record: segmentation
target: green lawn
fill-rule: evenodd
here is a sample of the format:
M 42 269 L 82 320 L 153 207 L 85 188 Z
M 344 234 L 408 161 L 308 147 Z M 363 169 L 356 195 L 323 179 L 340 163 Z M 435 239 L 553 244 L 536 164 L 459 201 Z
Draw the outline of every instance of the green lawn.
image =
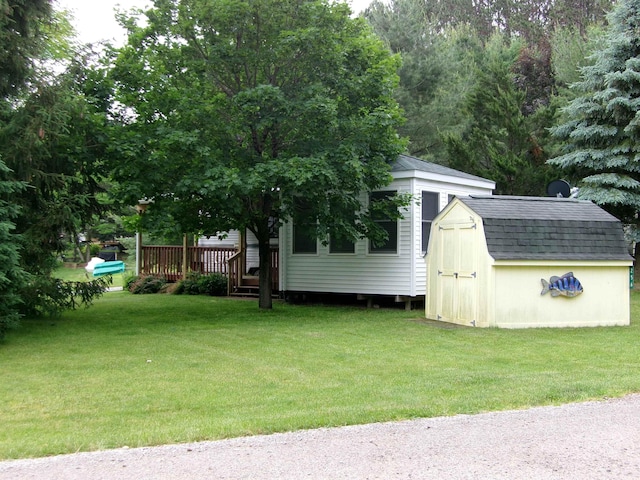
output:
M 276 304 L 272 312 L 259 312 L 255 301 L 221 298 L 166 295 L 137 296 L 124 292 L 107 293 L 87 310 L 71 312 L 58 319 L 26 320 L 0 344 L 0 459 L 40 456 L 87 450 L 184 442 L 309 428 L 528 407 L 610 397 L 640 391 L 638 365 L 640 357 L 639 324 L 612 328 L 503 330 L 437 326 L 421 320 L 421 311 Z M 632 293 L 633 319 L 640 319 L 640 294 Z

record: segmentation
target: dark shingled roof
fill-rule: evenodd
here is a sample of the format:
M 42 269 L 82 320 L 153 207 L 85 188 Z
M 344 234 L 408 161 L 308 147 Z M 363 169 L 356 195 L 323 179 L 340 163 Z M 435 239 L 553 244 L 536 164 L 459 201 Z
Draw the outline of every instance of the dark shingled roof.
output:
M 430 173 L 449 176 L 464 179 L 488 182 L 493 182 L 493 181 L 440 165 L 422 160 L 418 158 L 405 155 L 399 155 L 397 159 L 391 165 L 391 172 L 406 171 L 411 171 L 415 170 Z
M 622 224 L 618 219 L 591 202 L 579 200 L 545 197 L 481 196 L 458 197 L 466 205 L 482 217 L 489 253 L 495 260 L 631 260 L 624 238 Z

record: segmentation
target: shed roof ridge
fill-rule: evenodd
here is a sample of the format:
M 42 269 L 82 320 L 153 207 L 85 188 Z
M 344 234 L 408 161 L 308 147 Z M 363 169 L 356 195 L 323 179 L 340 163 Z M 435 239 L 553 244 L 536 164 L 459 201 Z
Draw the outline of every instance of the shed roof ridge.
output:
M 467 197 L 458 197 L 459 200 L 485 219 L 509 219 L 515 221 L 531 221 L 536 220 L 551 221 L 558 220 L 567 221 L 571 220 L 592 223 L 602 223 L 621 222 L 617 218 L 593 202 L 587 200 L 550 197 L 544 197 L 471 195 Z
M 501 200 L 523 201 L 558 202 L 571 203 L 594 204 L 592 201 L 575 198 L 553 197 L 529 196 L 503 195 L 484 195 L 472 194 L 468 197 L 476 199 Z
M 527 197 L 473 195 L 469 197 L 458 197 L 458 201 L 481 217 L 488 250 L 495 259 L 536 259 L 559 260 L 563 259 L 596 260 L 622 260 L 627 261 L 630 257 L 620 220 L 591 201 L 574 199 L 558 199 L 554 197 Z

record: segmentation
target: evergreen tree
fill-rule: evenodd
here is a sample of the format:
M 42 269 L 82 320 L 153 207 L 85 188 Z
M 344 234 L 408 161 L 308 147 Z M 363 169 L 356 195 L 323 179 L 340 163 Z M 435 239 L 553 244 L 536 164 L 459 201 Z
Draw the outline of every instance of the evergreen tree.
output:
M 5 0 L 0 9 L 0 151 L 0 336 L 10 326 L 16 325 L 20 314 L 54 313 L 88 303 L 105 289 L 106 282 L 102 279 L 87 283 L 63 282 L 52 277 L 57 255 L 63 247 L 60 241 L 61 234 L 75 232 L 95 212 L 101 211 L 94 194 L 100 190 L 101 172 L 99 162 L 106 143 L 108 87 L 99 67 L 89 68 L 85 56 L 75 51 L 75 59 L 70 60 L 70 26 L 63 13 L 53 12 L 51 0 Z M 51 68 L 52 62 L 64 59 L 68 69 L 62 74 L 63 68 Z
M 483 49 L 482 40 L 473 28 L 467 25 L 449 25 L 438 20 L 436 5 L 419 0 L 394 0 L 387 3 L 373 2 L 365 14 L 377 35 L 383 39 L 393 53 L 402 55 L 403 62 L 399 72 L 399 85 L 394 94 L 406 117 L 407 121 L 398 127 L 399 134 L 410 139 L 408 150 L 409 154 L 439 163 L 444 162 L 446 155 L 443 137 L 454 132 L 461 132 L 466 122 L 466 115 L 463 111 L 462 104 L 467 91 L 474 82 L 474 73 L 476 58 L 481 56 Z
M 20 303 L 20 291 L 23 285 L 25 273 L 19 266 L 19 240 L 13 232 L 15 226 L 11 220 L 17 216 L 19 210 L 10 201 L 11 197 L 23 189 L 24 185 L 19 182 L 8 179 L 9 170 L 0 158 L 0 338 L 1 340 L 8 329 L 17 325 L 19 317 L 18 307 Z
M 567 121 L 551 129 L 554 135 L 565 142 L 563 154 L 550 160 L 551 164 L 561 167 L 572 181 L 579 182 L 579 198 L 591 200 L 607 209 L 627 223 L 638 225 L 637 213 L 640 208 L 640 38 L 637 31 L 640 26 L 640 0 L 622 0 L 609 16 L 609 25 L 603 46 L 593 55 L 594 65 L 582 68 L 582 79 L 573 87 L 581 94 L 563 109 Z
M 34 61 L 45 47 L 45 39 L 42 33 L 43 27 L 51 20 L 52 10 L 50 0 L 3 0 L 0 4 L 0 99 L 21 89 L 25 80 L 32 75 Z
M 476 83 L 468 94 L 465 107 L 470 119 L 468 126 L 462 134 L 447 135 L 446 143 L 450 166 L 474 174 L 494 180 L 496 184 L 496 193 L 515 195 L 544 195 L 545 186 L 552 175 L 549 166 L 545 165 L 546 156 L 541 140 L 543 130 L 540 125 L 548 121 L 549 109 L 541 108 L 529 116 L 525 116 L 526 92 L 518 87 L 513 69 L 523 44 L 516 41 L 507 46 L 502 36 L 497 34 L 487 46 L 485 59 L 476 70 Z

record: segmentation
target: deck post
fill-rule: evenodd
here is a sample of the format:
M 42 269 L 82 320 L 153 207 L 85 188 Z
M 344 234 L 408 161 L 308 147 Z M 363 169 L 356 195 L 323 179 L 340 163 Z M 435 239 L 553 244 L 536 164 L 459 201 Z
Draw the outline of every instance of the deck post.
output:
M 186 232 L 183 237 L 182 263 L 182 279 L 185 280 L 187 276 L 188 269 L 187 258 L 188 247 L 187 245 L 188 241 L 187 240 L 188 238 Z
M 142 258 L 142 235 L 140 231 L 140 227 L 139 226 L 135 234 L 136 242 L 136 251 L 135 256 L 136 254 L 135 265 L 135 276 L 139 276 L 141 272 Z
M 142 234 L 141 230 L 142 226 L 141 224 L 142 216 L 146 211 L 149 205 L 152 201 L 146 198 L 138 200 L 135 210 L 140 218 L 137 223 L 136 236 L 136 256 L 135 273 L 137 277 L 141 274 L 142 258 L 143 253 L 142 250 Z

